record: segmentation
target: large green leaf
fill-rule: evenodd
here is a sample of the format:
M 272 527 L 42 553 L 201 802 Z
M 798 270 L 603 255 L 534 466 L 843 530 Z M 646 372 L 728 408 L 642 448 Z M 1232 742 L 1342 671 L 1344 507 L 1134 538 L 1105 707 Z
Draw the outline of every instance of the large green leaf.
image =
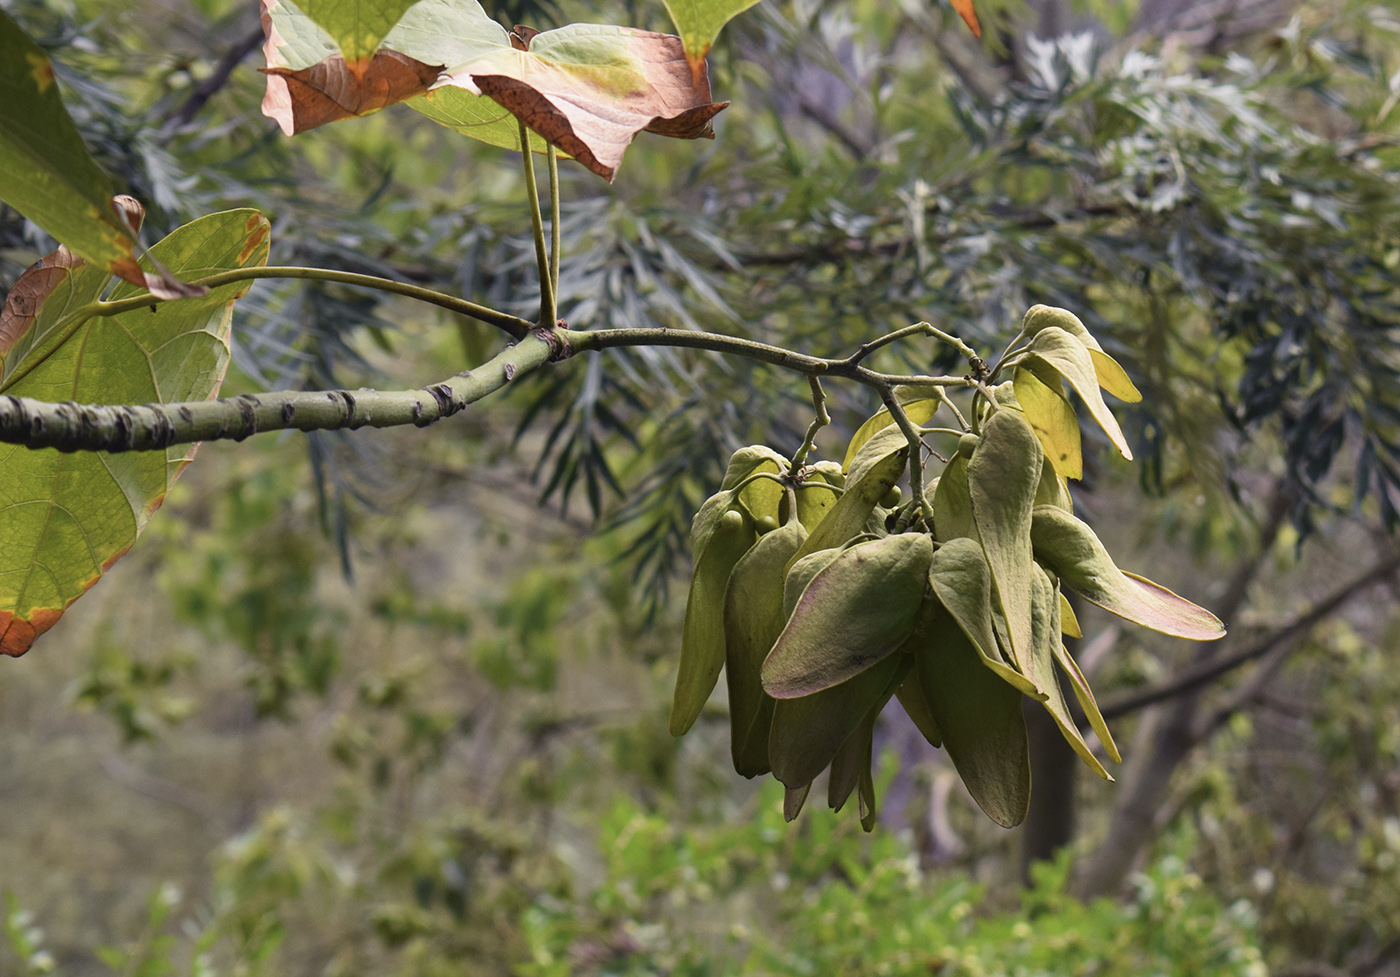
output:
M 908 452 L 907 443 L 888 454 L 881 455 L 876 463 L 868 467 L 862 466 L 860 477 L 848 477 L 843 495 L 827 512 L 789 563 L 789 569 L 802 557 L 822 550 L 841 546 L 862 532 L 876 505 L 897 481 L 904 470 Z
M 963 537 L 947 541 L 933 554 L 929 575 L 934 594 L 965 633 L 989 669 L 1000 678 L 1023 693 L 1040 698 L 1034 681 L 1010 668 L 1002 658 L 995 635 L 992 612 L 994 596 L 991 575 L 982 547 L 976 540 Z
M 301 7 L 305 14 L 329 35 L 348 61 L 359 61 L 371 56 L 409 7 L 414 6 L 415 0 L 302 0 Z
M 1132 460 L 1132 455 L 1123 432 L 1102 397 L 1098 375 L 1088 348 L 1077 338 L 1057 326 L 1048 326 L 1037 333 L 1027 348 L 1031 355 L 1031 366 L 1037 359 L 1050 367 L 1066 380 L 1084 402 L 1090 413 L 1125 459 Z
M 168 298 L 195 294 L 158 267 L 142 268 L 134 257 L 138 247 L 133 227 L 140 220 L 115 201 L 113 183 L 92 158 L 62 103 L 51 61 L 10 16 L 0 9 L 0 138 L 0 199 L 45 229 L 73 252 L 104 270 Z
M 194 451 L 187 445 L 156 452 L 63 454 L 55 450 L 0 445 L 0 634 L 0 652 L 19 656 L 132 545 Z M 72 303 L 73 293 L 89 293 L 95 279 L 89 267 L 74 270 L 67 302 L 62 285 L 51 293 L 56 304 L 42 307 L 32 327 L 53 336 L 70 335 L 62 344 L 43 344 L 11 359 L 3 393 L 52 401 L 112 404 L 198 400 L 214 396 L 229 362 L 228 337 L 233 301 L 247 289 L 247 283 L 228 285 L 197 298 L 159 304 L 113 317 L 72 322 L 82 303 Z M 178 229 L 152 249 L 152 257 L 186 278 L 197 278 L 229 269 L 264 264 L 268 250 L 268 223 L 257 211 L 240 210 L 207 216 Z M 140 290 L 124 284 L 113 293 L 113 299 L 131 296 Z

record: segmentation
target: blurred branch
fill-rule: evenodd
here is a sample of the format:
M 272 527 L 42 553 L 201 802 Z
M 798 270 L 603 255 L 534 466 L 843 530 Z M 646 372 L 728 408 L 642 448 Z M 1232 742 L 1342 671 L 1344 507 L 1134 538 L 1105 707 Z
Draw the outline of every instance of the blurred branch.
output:
M 1385 559 L 1317 604 L 1309 611 L 1267 637 L 1237 652 L 1195 667 L 1158 686 L 1103 704 L 1100 710 L 1105 719 L 1119 718 L 1151 705 L 1198 689 L 1248 663 L 1276 653 L 1286 656 L 1307 633 L 1359 593 L 1400 571 L 1400 553 Z M 1260 691 L 1251 683 L 1248 694 L 1237 701 L 1235 696 L 1222 711 L 1227 715 L 1236 711 Z M 1224 720 L 1214 713 L 1202 731 L 1202 736 Z
M 211 98 L 227 83 L 233 72 L 243 60 L 259 46 L 264 36 L 260 24 L 230 47 L 219 61 L 211 75 L 195 86 L 187 98 L 164 117 L 162 123 L 172 123 L 178 126 L 189 123 Z

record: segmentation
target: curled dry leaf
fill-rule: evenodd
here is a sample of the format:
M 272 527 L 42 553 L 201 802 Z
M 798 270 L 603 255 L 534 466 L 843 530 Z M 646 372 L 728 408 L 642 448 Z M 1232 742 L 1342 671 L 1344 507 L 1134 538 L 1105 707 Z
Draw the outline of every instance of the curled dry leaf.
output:
M 611 180 L 627 146 L 640 130 L 682 138 L 713 137 L 710 119 L 728 103 L 712 104 L 705 66 L 693 71 L 678 37 L 616 26 L 572 25 L 545 33 L 523 26 L 509 32 L 489 18 L 476 0 L 422 0 L 408 8 L 371 53 L 351 53 L 335 40 L 337 22 L 326 15 L 311 16 L 290 0 L 261 0 L 268 82 L 262 110 L 290 134 L 409 100 L 423 114 L 466 135 L 509 148 L 520 147 L 516 119 L 600 176 Z
M 545 33 L 518 32 L 510 36 L 514 44 L 447 71 L 434 87 L 454 86 L 492 98 L 531 129 L 600 176 L 611 181 L 629 143 L 642 130 L 680 138 L 713 138 L 711 119 L 729 103 L 711 103 L 707 70 L 692 73 L 679 37 L 622 27 L 594 25 L 572 25 Z

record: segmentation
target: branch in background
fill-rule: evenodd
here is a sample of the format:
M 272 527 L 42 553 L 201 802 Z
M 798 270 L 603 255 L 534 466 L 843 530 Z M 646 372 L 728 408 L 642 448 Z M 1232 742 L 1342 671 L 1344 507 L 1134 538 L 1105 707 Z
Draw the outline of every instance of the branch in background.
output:
M 251 52 L 257 49 L 264 37 L 260 24 L 229 48 L 219 61 L 210 77 L 199 83 L 182 103 L 165 116 L 163 122 L 181 126 L 190 122 L 213 96 L 224 87 L 233 72 Z
M 476 369 L 419 390 L 375 391 L 282 392 L 206 401 L 143 406 L 58 404 L 0 395 L 0 440 L 33 448 L 50 447 L 63 451 L 123 451 L 160 450 L 177 444 L 224 439 L 241 440 L 260 432 L 290 429 L 307 431 L 412 425 L 423 427 L 450 416 L 551 360 L 561 347 L 552 334 L 542 329 Z
M 1278 651 L 1291 648 L 1319 623 L 1334 613 L 1345 603 L 1362 591 L 1400 571 L 1400 554 L 1385 559 L 1357 578 L 1339 589 L 1289 624 L 1253 645 L 1237 652 L 1189 669 L 1184 673 L 1158 686 L 1103 704 L 1100 710 L 1105 719 L 1119 718 L 1156 703 L 1196 690 L 1248 663 Z M 1234 712 L 1242 703 L 1237 703 L 1229 709 Z

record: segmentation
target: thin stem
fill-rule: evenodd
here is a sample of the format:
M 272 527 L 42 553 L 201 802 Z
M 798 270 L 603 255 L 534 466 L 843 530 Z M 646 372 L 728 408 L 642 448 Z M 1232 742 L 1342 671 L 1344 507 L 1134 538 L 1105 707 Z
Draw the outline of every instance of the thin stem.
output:
M 518 122 L 526 186 L 535 245 L 541 300 L 539 326 L 552 327 L 557 321 L 557 312 L 551 277 L 551 266 L 547 251 L 538 188 L 536 180 L 528 129 L 523 121 Z
M 932 521 L 933 516 L 932 505 L 924 498 L 923 481 L 923 442 L 916 427 L 912 423 L 890 388 L 880 389 L 881 398 L 892 417 L 908 441 L 910 448 L 909 470 L 911 492 L 918 504 L 919 510 L 927 520 Z
M 809 427 L 803 443 L 793 458 L 789 473 L 790 477 L 796 478 L 813 446 L 815 437 L 821 428 L 832 423 L 826 407 L 826 396 L 819 379 L 815 376 L 808 376 L 816 418 Z
M 966 358 L 972 371 L 973 378 L 977 380 L 985 379 L 991 372 L 984 360 L 965 342 L 959 338 L 936 328 L 927 322 L 922 322 L 917 325 L 930 336 L 953 347 Z
M 550 142 L 547 156 L 551 206 L 551 238 L 550 261 L 550 278 L 557 310 L 559 287 L 560 255 L 561 251 L 560 192 L 557 148 Z
M 373 276 L 322 268 L 291 266 L 261 266 L 226 271 L 192 282 L 212 289 L 230 283 L 260 279 L 293 279 L 325 281 L 370 288 L 411 298 L 472 317 L 501 329 L 517 340 L 523 338 L 535 325 L 527 320 L 424 287 Z M 147 293 L 115 301 L 94 303 L 94 316 L 111 316 L 150 306 L 160 301 Z
M 856 352 L 847 357 L 843 362 L 852 365 L 856 365 L 876 350 L 911 335 L 925 333 L 926 323 L 918 323 L 900 329 L 861 345 Z
M 230 270 L 190 282 L 211 289 L 238 282 L 265 279 L 319 280 L 370 288 L 411 298 L 471 317 L 500 329 L 517 341 L 528 335 L 534 324 L 522 318 L 430 289 L 388 279 L 330 269 L 289 266 L 260 266 Z M 77 310 L 61 329 L 45 337 L 40 347 L 31 352 L 17 368 L 0 382 L 0 393 L 13 386 L 43 363 L 92 318 L 115 316 L 142 309 L 151 308 L 168 300 L 144 293 L 113 301 L 95 301 Z
M 971 427 L 964 416 L 943 388 L 935 388 L 935 395 L 950 409 L 965 432 L 971 431 Z

